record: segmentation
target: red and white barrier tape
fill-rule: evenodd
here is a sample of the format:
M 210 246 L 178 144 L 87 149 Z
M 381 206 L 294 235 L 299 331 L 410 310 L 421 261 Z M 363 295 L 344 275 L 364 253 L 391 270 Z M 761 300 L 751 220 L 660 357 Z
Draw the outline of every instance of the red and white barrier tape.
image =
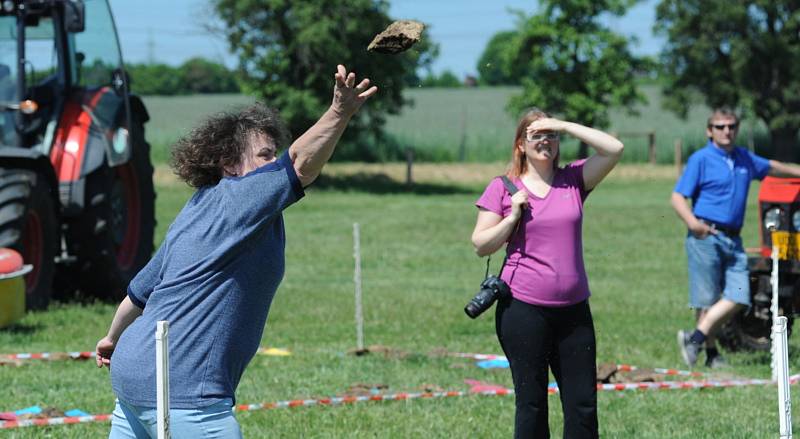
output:
M 409 393 L 402 392 L 394 394 L 358 396 L 350 396 L 316 399 L 303 399 L 246 405 L 246 404 L 235 406 L 236 411 L 251 411 L 255 410 L 285 408 L 321 405 L 342 405 L 363 402 L 398 401 L 416 399 L 430 399 L 465 396 L 474 394 L 498 396 L 499 395 L 509 395 L 515 392 L 511 389 L 499 389 L 473 393 L 466 391 L 452 391 Z
M 689 371 L 683 370 L 663 368 L 649 368 L 645 370 L 651 370 L 658 374 L 673 376 L 686 376 L 699 377 L 705 375 L 701 372 Z M 617 364 L 617 371 L 627 372 L 637 370 L 641 370 L 642 368 L 636 366 L 623 364 Z
M 396 401 L 416 399 L 428 399 L 465 396 L 472 394 L 467 391 L 448 391 L 444 392 L 400 393 L 384 395 L 352 396 L 312 399 L 302 399 L 253 404 L 243 404 L 235 406 L 235 411 L 249 411 L 321 405 L 341 405 L 373 401 Z M 76 417 L 47 418 L 0 422 L 0 429 L 8 429 L 21 427 L 70 424 L 107 421 L 111 419 L 111 414 Z M 481 392 L 475 394 L 492 395 L 502 395 L 513 394 L 513 390 L 509 389 Z
M 235 407 L 235 411 L 247 411 L 314 406 L 330 406 L 351 404 L 363 402 L 397 401 L 417 399 L 431 399 L 475 395 L 498 396 L 514 395 L 514 389 L 497 389 L 478 392 L 456 391 L 409 393 L 402 392 L 394 394 L 359 396 L 350 396 L 314 399 L 301 399 L 255 404 L 242 404 Z M 748 379 L 744 380 L 733 380 L 644 382 L 638 383 L 598 384 L 598 391 L 657 390 L 693 389 L 737 387 L 774 384 L 772 380 L 760 379 Z M 111 418 L 110 414 L 71 417 L 36 419 L 0 422 L 0 429 L 7 429 L 32 426 L 57 425 L 107 421 Z M 800 380 L 800 373 L 790 377 L 790 383 L 797 384 Z M 550 388 L 547 393 L 552 394 L 558 393 L 558 388 Z
M 672 381 L 650 382 L 626 383 L 604 384 L 598 384 L 598 390 L 609 391 L 642 390 L 663 390 L 686 389 L 718 388 L 733 387 L 738 387 L 775 384 L 774 381 L 766 379 L 738 379 L 736 380 L 715 380 L 693 381 Z M 795 385 L 800 379 L 800 374 L 790 376 L 790 382 Z
M 95 352 L 83 351 L 78 352 L 56 352 L 4 354 L 0 355 L 0 358 L 14 360 L 47 360 L 70 359 L 91 359 L 95 357 Z M 703 373 L 690 371 L 662 368 L 653 368 L 647 370 L 652 370 L 656 373 L 674 376 L 689 376 L 698 377 L 703 376 Z M 477 360 L 496 360 L 494 359 L 506 360 L 506 357 L 502 355 L 470 353 L 453 353 L 452 356 Z M 633 365 L 619 364 L 617 367 L 619 371 L 629 371 L 638 370 L 642 368 Z
M 59 425 L 84 423 L 110 421 L 111 417 L 111 414 L 103 414 L 99 415 L 94 415 L 74 417 L 59 417 L 53 418 L 31 419 L 8 421 L 4 421 L 0 422 L 0 429 L 10 429 L 14 428 L 36 426 Z
M 54 353 L 45 352 L 41 353 L 28 353 L 6 354 L 0 355 L 0 358 L 14 360 L 39 360 L 60 359 L 64 359 L 68 358 L 73 359 L 90 359 L 95 357 L 95 352 L 60 352 Z
M 686 376 L 699 377 L 705 375 L 701 372 L 683 370 L 667 368 L 647 368 L 644 370 L 651 370 L 659 374 L 674 376 Z M 507 357 L 502 355 L 470 353 L 453 353 L 452 356 L 463 358 L 468 358 L 480 361 L 487 360 L 507 360 Z M 617 364 L 617 371 L 627 372 L 636 370 L 640 370 L 643 368 L 632 365 L 624 364 Z

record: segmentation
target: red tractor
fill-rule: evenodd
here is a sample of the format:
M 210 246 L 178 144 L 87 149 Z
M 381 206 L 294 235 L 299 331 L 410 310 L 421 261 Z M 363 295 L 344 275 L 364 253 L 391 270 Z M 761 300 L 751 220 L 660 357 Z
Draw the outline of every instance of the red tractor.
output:
M 29 309 L 45 309 L 52 294 L 65 296 L 78 292 L 81 296 L 117 299 L 124 295 L 127 282 L 147 262 L 153 249 L 154 205 L 153 169 L 144 135 L 144 125 L 149 116 L 140 98 L 130 94 L 111 12 L 106 0 L 2 0 L 0 4 L 0 246 L 17 249 L 34 270 L 26 276 L 26 302 Z
M 772 322 L 770 307 L 772 300 L 772 288 L 771 284 L 773 235 L 776 239 L 779 251 L 779 285 L 778 298 L 779 314 L 788 317 L 788 328 L 791 332 L 794 314 L 800 310 L 800 179 L 767 177 L 762 182 L 758 198 L 759 208 L 761 245 L 757 254 L 748 258 L 752 306 L 738 314 L 721 330 L 720 342 L 729 349 L 768 350 L 770 346 L 770 337 Z

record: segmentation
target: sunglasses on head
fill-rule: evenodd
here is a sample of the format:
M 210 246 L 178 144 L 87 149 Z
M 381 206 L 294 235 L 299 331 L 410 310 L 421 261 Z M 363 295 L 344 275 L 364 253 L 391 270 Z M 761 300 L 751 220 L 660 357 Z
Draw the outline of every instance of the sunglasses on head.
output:
M 734 123 L 730 124 L 713 124 L 710 126 L 717 130 L 722 130 L 727 127 L 729 130 L 733 130 L 737 129 L 738 125 L 738 123 Z
M 548 133 L 528 133 L 526 136 L 526 140 L 530 142 L 540 142 L 546 139 L 553 141 L 561 139 L 559 133 L 553 132 Z

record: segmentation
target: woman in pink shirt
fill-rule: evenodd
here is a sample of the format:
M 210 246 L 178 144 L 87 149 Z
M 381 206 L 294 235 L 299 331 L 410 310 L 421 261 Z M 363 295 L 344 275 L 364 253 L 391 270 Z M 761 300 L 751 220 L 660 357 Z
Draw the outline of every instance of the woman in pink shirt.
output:
M 517 128 L 507 176 L 519 190 L 511 197 L 499 176 L 492 180 L 476 204 L 479 211 L 472 241 L 479 256 L 490 255 L 506 245 L 507 260 L 500 276 L 510 287 L 512 297 L 499 300 L 496 315 L 496 328 L 499 341 L 509 361 L 516 393 L 515 438 L 549 438 L 547 395 L 549 366 L 558 383 L 564 416 L 564 438 L 598 438 L 595 336 L 588 300 L 590 293 L 583 261 L 582 240 L 583 203 L 589 193 L 615 166 L 623 152 L 623 144 L 615 138 L 599 130 L 552 118 L 540 110 L 532 110 L 521 119 Z M 592 147 L 596 153 L 589 158 L 559 168 L 560 136 L 564 132 Z

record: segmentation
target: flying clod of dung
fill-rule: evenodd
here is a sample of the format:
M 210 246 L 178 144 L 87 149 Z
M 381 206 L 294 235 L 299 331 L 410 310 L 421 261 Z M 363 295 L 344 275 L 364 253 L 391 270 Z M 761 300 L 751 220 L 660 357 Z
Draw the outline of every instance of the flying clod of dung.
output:
M 400 53 L 410 48 L 420 39 L 424 26 L 422 23 L 411 20 L 398 20 L 389 25 L 384 31 L 378 34 L 368 46 L 367 50 L 387 54 L 395 54 Z

